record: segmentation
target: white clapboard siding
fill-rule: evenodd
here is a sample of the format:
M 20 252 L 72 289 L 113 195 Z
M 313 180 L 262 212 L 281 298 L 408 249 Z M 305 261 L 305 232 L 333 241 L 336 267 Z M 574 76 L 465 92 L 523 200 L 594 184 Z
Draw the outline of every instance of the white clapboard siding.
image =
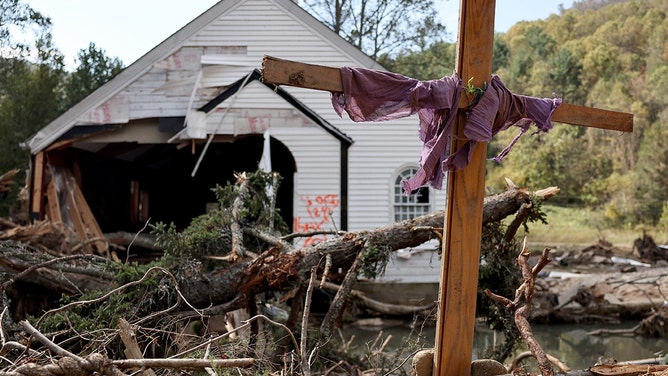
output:
M 377 281 L 385 282 L 404 283 L 438 283 L 440 279 L 440 272 L 441 260 L 439 255 L 433 248 L 434 244 L 430 244 L 431 247 L 426 246 L 403 250 L 395 253 L 388 263 L 384 274 L 377 279 Z
M 339 228 L 341 216 L 340 198 L 340 150 L 339 141 L 330 135 L 323 137 L 322 130 L 315 127 L 307 127 L 302 129 L 290 128 L 280 128 L 272 131 L 272 136 L 280 141 L 290 149 L 297 164 L 297 171 L 295 177 L 294 217 L 293 224 L 295 231 L 308 232 L 319 230 L 335 230 Z M 305 239 L 297 239 L 296 245 L 322 240 L 326 236 L 318 236 Z
M 381 69 L 380 65 L 350 45 L 289 0 L 223 0 L 149 52 L 117 76 L 49 125 L 27 143 L 34 153 L 44 148 L 76 124 L 84 125 L 133 122 L 164 117 L 181 117 L 204 106 L 255 69 L 260 69 L 263 55 L 335 67 L 352 66 Z M 306 228 L 310 224 L 329 230 L 337 228 L 341 222 L 341 141 L 303 114 L 273 91 L 257 81 L 252 81 L 236 95 L 225 100 L 207 115 L 205 125 L 209 132 L 228 134 L 243 133 L 260 133 L 269 125 L 273 137 L 288 147 L 296 162 L 294 210 L 295 223 Z M 332 109 L 330 93 L 292 87 L 282 87 L 286 92 L 354 142 L 348 149 L 348 231 L 369 230 L 393 222 L 393 186 L 396 175 L 402 168 L 417 165 L 421 148 L 418 138 L 418 121 L 416 116 L 380 123 L 354 123 L 345 114 L 341 118 Z M 442 210 L 445 200 L 445 191 L 431 191 L 432 210 Z M 254 119 L 263 116 L 255 110 L 274 116 L 254 129 Z M 323 210 L 331 210 L 331 218 L 321 223 L 316 222 L 323 219 Z M 406 271 L 408 264 L 397 261 Z

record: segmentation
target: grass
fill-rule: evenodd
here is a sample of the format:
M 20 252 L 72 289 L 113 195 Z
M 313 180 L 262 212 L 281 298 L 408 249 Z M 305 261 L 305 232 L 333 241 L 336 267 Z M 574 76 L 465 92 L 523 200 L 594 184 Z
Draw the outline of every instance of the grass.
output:
M 529 224 L 529 232 L 525 234 L 523 230 L 518 231 L 519 236 L 526 235 L 529 242 L 536 244 L 594 244 L 601 238 L 615 245 L 626 247 L 632 247 L 634 240 L 642 236 L 644 229 L 659 245 L 668 243 L 666 229 L 662 229 L 645 226 L 627 227 L 614 227 L 609 224 L 602 211 L 593 211 L 589 209 L 573 207 L 561 207 L 544 204 L 543 208 L 548 224 L 534 223 Z

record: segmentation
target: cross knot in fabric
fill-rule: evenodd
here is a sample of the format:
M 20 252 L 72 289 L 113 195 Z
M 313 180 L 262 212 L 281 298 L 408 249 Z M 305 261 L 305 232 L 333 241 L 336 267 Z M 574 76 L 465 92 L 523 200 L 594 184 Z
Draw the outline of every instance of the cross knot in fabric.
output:
M 498 76 L 493 75 L 490 84 L 481 99 L 471 110 L 464 128 L 464 134 L 469 142 L 455 152 L 451 151 L 454 123 L 457 113 L 461 94 L 464 89 L 461 79 L 455 74 L 437 80 L 421 81 L 395 73 L 361 68 L 341 67 L 343 93 L 332 92 L 332 104 L 339 117 L 344 110 L 354 122 L 390 120 L 417 114 L 419 118 L 419 136 L 423 144 L 420 159 L 420 167 L 414 176 L 403 182 L 406 195 L 427 183 L 441 190 L 444 171 L 455 168 L 460 169 L 468 165 L 475 146 L 478 142 L 489 142 L 494 135 L 513 126 L 520 127 L 520 132 L 494 160 L 499 161 L 506 156 L 517 141 L 535 123 L 539 132 L 548 132 L 552 127 L 551 117 L 554 111 L 561 103 L 561 98 L 537 98 L 513 94 L 504 85 Z

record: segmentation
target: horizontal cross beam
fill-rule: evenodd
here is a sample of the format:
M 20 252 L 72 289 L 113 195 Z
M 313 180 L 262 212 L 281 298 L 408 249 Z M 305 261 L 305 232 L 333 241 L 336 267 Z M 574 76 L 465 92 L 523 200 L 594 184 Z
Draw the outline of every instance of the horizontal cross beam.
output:
M 262 65 L 262 82 L 278 85 L 286 85 L 333 92 L 343 92 L 340 70 L 337 68 L 291 61 L 265 55 Z M 629 132 L 633 131 L 633 114 L 563 103 L 554 111 L 552 121 L 557 122 L 602 129 Z

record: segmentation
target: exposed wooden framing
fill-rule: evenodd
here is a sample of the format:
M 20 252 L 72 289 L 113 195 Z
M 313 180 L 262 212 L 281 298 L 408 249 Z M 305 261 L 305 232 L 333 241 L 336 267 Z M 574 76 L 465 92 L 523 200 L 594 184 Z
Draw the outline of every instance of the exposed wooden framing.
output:
M 136 226 L 139 222 L 140 193 L 139 183 L 136 179 L 130 182 L 130 203 L 129 222 L 132 226 Z
M 32 173 L 33 177 L 32 181 L 31 208 L 31 219 L 36 220 L 40 220 L 42 219 L 44 204 L 44 194 L 45 158 L 44 152 L 40 152 L 35 155 L 33 165 L 33 169 Z
M 88 238 L 88 234 L 86 228 L 80 215 L 72 186 L 77 186 L 73 178 L 65 177 L 66 185 L 62 188 L 66 190 L 65 192 L 67 199 L 67 216 L 71 222 L 75 232 L 79 238 L 84 241 Z
M 93 246 L 99 255 L 108 256 L 108 247 L 106 243 L 105 238 L 97 222 L 78 185 L 72 176 L 70 179 L 70 188 L 74 198 L 76 207 L 77 208 L 83 225 L 85 229 L 85 235 L 84 239 L 91 237 L 98 240 L 93 241 Z
M 57 217 L 62 221 L 61 208 L 58 203 L 57 190 L 54 183 L 57 174 L 61 174 L 63 179 L 64 184 L 62 188 L 66 197 L 67 204 L 66 206 L 68 223 L 72 225 L 74 231 L 81 240 L 85 242 L 93 238 L 92 247 L 97 254 L 109 257 L 108 245 L 103 234 L 78 185 L 72 172 L 66 168 L 62 168 L 57 171 L 52 169 L 51 173 L 52 177 L 52 185 L 51 183 L 48 190 L 49 198 L 49 213 L 54 217 L 49 219 L 54 223 Z
M 47 205 L 46 212 L 48 218 L 51 223 L 62 223 L 62 219 L 61 210 L 57 193 L 53 179 L 47 184 Z

